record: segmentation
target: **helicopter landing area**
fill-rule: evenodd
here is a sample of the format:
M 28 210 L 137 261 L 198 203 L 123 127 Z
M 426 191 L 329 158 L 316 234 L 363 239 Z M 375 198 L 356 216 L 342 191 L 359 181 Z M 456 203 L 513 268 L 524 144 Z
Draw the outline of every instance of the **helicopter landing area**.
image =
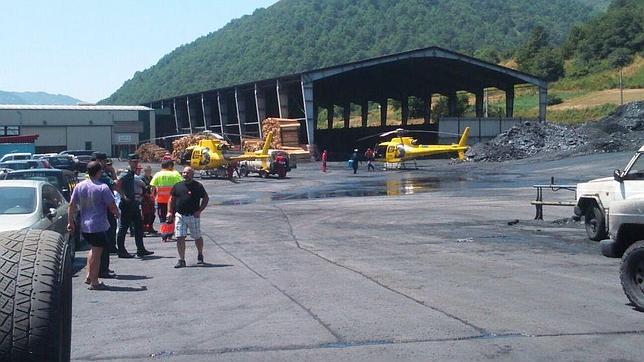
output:
M 570 220 L 571 207 L 544 207 L 544 221 L 534 220 L 534 184 L 548 183 L 553 175 L 558 184 L 572 184 L 605 175 L 625 165 L 631 153 L 584 156 L 561 160 L 531 160 L 478 164 L 436 160 L 419 161 L 419 169 L 367 172 L 364 163 L 356 176 L 342 163 L 332 163 L 328 173 L 322 173 L 316 163 L 302 163 L 284 179 L 241 178 L 235 183 L 225 180 L 202 180 L 212 200 L 202 217 L 206 265 L 198 266 L 193 242 L 187 242 L 187 268 L 175 269 L 176 251 L 175 242 L 162 243 L 160 238 L 145 238 L 146 247 L 156 254 L 143 260 L 111 258 L 111 266 L 120 278 L 105 281 L 111 291 L 88 291 L 83 283 L 85 268 L 78 271 L 74 280 L 72 360 L 134 360 L 156 358 L 183 361 L 225 361 L 272 360 L 280 361 L 505 360 L 641 360 L 644 337 L 644 314 L 632 309 L 619 284 L 619 260 L 601 257 L 598 244 L 586 239 L 583 224 Z M 544 193 L 544 201 L 565 201 L 574 198 L 574 194 L 564 190 Z M 77 266 L 82 266 L 86 252 L 77 252 Z M 134 241 L 129 237 L 125 244 L 133 248 Z

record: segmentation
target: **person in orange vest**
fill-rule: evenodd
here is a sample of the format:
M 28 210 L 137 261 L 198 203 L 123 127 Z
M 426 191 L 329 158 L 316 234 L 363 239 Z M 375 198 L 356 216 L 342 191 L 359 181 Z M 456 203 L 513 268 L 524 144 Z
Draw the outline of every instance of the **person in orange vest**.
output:
M 327 172 L 327 160 L 328 156 L 327 153 L 327 149 L 323 150 L 321 157 L 322 165 L 321 164 L 322 172 Z
M 153 193 L 157 206 L 157 214 L 161 224 L 162 224 L 160 229 L 164 229 L 163 226 L 166 222 L 166 217 L 168 210 L 168 202 L 170 198 L 170 192 L 173 186 L 179 182 L 183 181 L 183 178 L 179 172 L 174 169 L 174 162 L 171 160 L 164 160 L 161 165 L 162 169 L 153 176 L 150 184 L 153 188 Z M 173 231 L 163 232 L 166 230 L 160 230 L 162 238 L 164 242 L 171 238 Z

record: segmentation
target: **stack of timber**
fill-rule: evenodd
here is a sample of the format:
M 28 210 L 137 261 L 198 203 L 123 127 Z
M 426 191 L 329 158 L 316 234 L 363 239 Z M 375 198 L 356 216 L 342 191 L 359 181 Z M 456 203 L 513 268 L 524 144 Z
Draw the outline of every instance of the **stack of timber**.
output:
M 242 150 L 242 151 L 247 152 L 252 152 L 257 151 L 261 149 L 263 145 L 263 141 L 261 139 L 252 137 L 245 136 L 243 139 Z
M 198 144 L 200 140 L 209 139 L 217 139 L 213 134 L 208 132 L 203 132 L 205 133 L 194 134 L 182 137 L 177 139 L 172 142 L 173 149 L 172 156 L 175 159 L 179 159 L 182 152 L 187 148 Z M 224 144 L 224 148 L 230 147 L 228 143 L 224 141 L 220 141 Z
M 136 151 L 136 153 L 139 157 L 142 162 L 161 162 L 162 159 L 167 150 L 154 144 L 150 143 L 145 143 L 140 145 Z
M 262 122 L 262 132 L 265 136 L 269 132 L 273 132 L 273 141 L 271 144 L 271 149 L 280 149 L 288 153 L 291 157 L 295 157 L 299 160 L 307 160 L 311 157 L 305 145 L 299 145 L 299 137 L 300 121 L 292 119 L 268 118 Z M 261 141 L 257 149 L 262 147 Z

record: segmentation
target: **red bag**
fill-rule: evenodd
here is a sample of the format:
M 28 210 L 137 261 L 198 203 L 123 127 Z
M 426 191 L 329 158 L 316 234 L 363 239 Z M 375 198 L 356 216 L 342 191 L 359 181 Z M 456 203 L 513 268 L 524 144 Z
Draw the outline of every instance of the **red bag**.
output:
M 170 235 L 174 233 L 174 222 L 172 223 L 161 223 L 160 226 L 160 233 L 164 235 Z

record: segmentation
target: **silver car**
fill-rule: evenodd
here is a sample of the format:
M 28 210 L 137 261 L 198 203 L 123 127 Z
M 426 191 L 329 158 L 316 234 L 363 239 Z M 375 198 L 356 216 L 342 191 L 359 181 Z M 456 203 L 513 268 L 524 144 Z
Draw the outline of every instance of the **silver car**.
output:
M 52 185 L 44 181 L 22 180 L 0 180 L 0 231 L 7 231 L 25 229 L 39 229 L 56 231 L 62 235 L 65 240 L 70 240 L 69 233 L 66 229 L 68 219 L 67 212 L 69 205 L 61 193 Z

